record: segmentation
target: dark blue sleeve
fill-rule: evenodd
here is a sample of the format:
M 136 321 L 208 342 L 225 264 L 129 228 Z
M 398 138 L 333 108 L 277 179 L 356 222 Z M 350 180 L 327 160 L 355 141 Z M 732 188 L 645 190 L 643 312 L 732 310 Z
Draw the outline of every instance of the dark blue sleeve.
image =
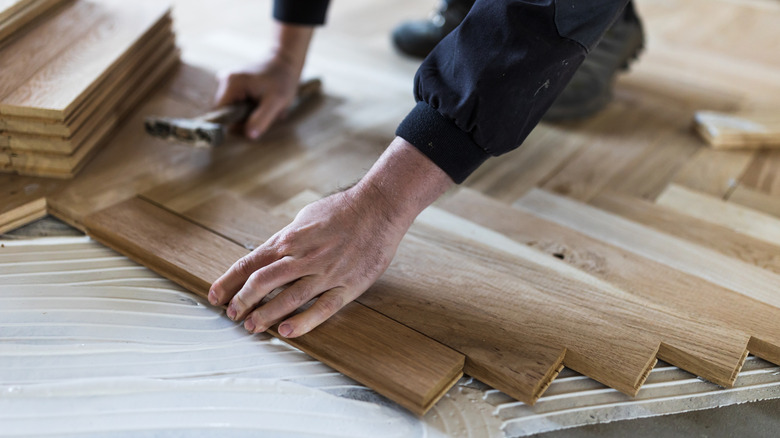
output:
M 592 0 L 603 7 L 581 11 L 571 6 L 578 4 L 586 5 L 589 1 L 555 0 L 478 0 L 459 27 L 442 40 L 421 65 L 415 77 L 414 92 L 417 104 L 396 130 L 396 134 L 410 142 L 447 173 L 456 183 L 460 183 L 487 159 L 513 150 L 521 144 L 568 82 L 585 57 L 587 50 L 597 42 L 619 15 L 629 0 Z M 568 6 L 556 11 L 558 3 Z M 561 23 L 561 33 L 556 23 Z
M 288 24 L 309 25 L 321 25 L 325 23 L 325 19 L 329 3 L 329 0 L 274 0 L 273 13 L 273 17 L 277 20 Z

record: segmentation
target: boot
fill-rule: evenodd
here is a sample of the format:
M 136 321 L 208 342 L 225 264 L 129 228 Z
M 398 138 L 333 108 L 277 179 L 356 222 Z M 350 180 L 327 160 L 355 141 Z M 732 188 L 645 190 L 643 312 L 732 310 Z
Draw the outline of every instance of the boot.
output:
M 627 71 L 630 63 L 637 58 L 644 45 L 644 36 L 641 23 L 630 3 L 626 11 L 607 32 L 595 48 L 589 53 L 568 84 L 542 119 L 546 121 L 559 121 L 585 118 L 593 115 L 605 107 L 611 101 L 613 84 L 617 71 Z
M 402 23 L 393 30 L 392 37 L 393 43 L 400 51 L 410 56 L 422 58 L 426 57 L 443 38 L 459 25 L 468 13 L 475 0 L 441 0 L 437 9 L 433 11 L 428 19 L 408 21 Z

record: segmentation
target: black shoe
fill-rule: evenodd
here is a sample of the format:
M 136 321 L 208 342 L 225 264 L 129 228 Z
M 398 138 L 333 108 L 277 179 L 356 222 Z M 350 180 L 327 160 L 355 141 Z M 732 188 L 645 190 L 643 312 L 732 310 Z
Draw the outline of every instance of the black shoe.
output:
M 459 25 L 468 13 L 475 0 L 442 0 L 436 10 L 432 12 L 430 18 L 423 20 L 405 21 L 395 28 L 392 34 L 392 39 L 396 47 L 402 52 L 408 55 L 421 58 L 425 58 L 443 38 Z
M 587 56 L 582 64 L 575 73 L 569 83 L 550 108 L 543 118 L 546 121 L 558 121 L 585 118 L 593 115 L 605 107 L 610 101 L 612 97 L 612 88 L 616 74 L 620 70 L 628 70 L 630 62 L 636 59 L 644 46 L 644 36 L 641 22 L 633 13 L 619 19 L 606 33 L 602 40 L 598 44 Z

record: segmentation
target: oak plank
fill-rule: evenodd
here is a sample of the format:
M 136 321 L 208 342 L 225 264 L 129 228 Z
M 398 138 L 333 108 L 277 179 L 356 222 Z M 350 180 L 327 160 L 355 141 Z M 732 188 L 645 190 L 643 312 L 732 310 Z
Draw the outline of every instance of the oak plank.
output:
M 741 184 L 747 187 L 776 197 L 780 196 L 780 151 L 774 150 L 763 150 L 756 153 L 753 161 L 745 170 L 740 181 Z
M 431 207 L 422 214 L 403 241 L 390 268 L 358 301 L 365 304 L 466 354 L 466 372 L 521 400 L 531 403 L 542 394 L 563 364 L 627 393 L 635 394 L 658 356 L 679 362 L 724 385 L 731 383 L 745 356 L 746 336 L 723 333 L 705 324 L 707 331 L 715 330 L 730 340 L 716 348 L 660 341 L 644 332 L 634 332 L 639 325 L 631 309 L 645 309 L 652 313 L 652 305 L 646 302 L 636 303 L 622 291 L 558 262 L 539 263 L 539 253 L 510 243 L 506 239 Z M 291 217 L 298 209 L 319 196 L 302 194 L 273 211 Z M 230 219 L 223 231 L 256 227 L 257 215 L 235 214 L 240 220 Z M 619 358 L 605 353 L 603 341 L 608 338 L 625 348 Z M 725 350 L 731 353 L 692 359 L 690 351 Z M 608 316 L 595 309 L 592 303 L 606 303 Z M 202 211 L 212 218 L 220 205 Z M 691 321 L 685 320 L 670 326 L 690 325 Z M 432 272 L 448 272 L 444 275 L 430 276 Z M 666 311 L 657 318 L 669 318 Z
M 22 31 L 27 25 L 56 7 L 68 0 L 26 0 L 22 1 L 11 1 L 6 3 L 6 7 L 0 11 L 0 46 Z
M 74 40 L 60 53 L 32 75 L 15 89 L 0 99 L 0 114 L 47 118 L 64 121 L 81 102 L 92 92 L 111 70 L 121 63 L 128 55 L 156 25 L 166 20 L 169 13 L 169 6 L 163 3 L 155 2 L 129 3 L 118 0 L 107 0 L 96 4 L 99 9 L 103 9 L 106 18 L 98 21 L 86 21 L 94 24 L 88 27 L 93 28 L 87 36 Z
M 704 147 L 698 150 L 691 158 L 678 172 L 671 182 L 721 198 L 726 198 L 728 194 L 738 183 L 754 157 L 755 151 L 722 151 Z
M 462 375 L 463 356 L 390 319 L 359 304 L 353 303 L 344 308 L 339 314 L 308 334 L 295 339 L 280 338 L 274 327 L 269 333 L 298 348 L 360 382 L 369 386 L 415 413 L 424 414 Z M 236 260 L 249 252 L 245 248 L 140 198 L 133 198 L 122 203 L 91 215 L 85 221 L 88 233 L 100 241 L 177 283 L 191 291 L 205 297 L 211 284 Z
M 691 216 L 705 222 L 713 223 L 760 241 L 764 241 L 776 245 L 780 245 L 780 219 L 764 213 L 691 190 L 681 186 L 672 184 L 660 195 L 656 202 L 660 205 L 667 207 L 681 214 Z M 780 246 L 776 246 L 774 252 L 780 256 Z
M 729 196 L 728 201 L 756 210 L 772 215 L 777 218 L 780 218 L 780 197 L 772 195 L 752 189 L 740 184 L 733 190 Z
M 661 203 L 656 204 L 615 193 L 603 193 L 598 197 L 593 199 L 589 204 L 638 223 L 687 241 L 712 249 L 722 254 L 771 271 L 780 274 L 780 247 L 767 241 L 736 232 L 732 229 L 721 224 L 688 214 L 684 211 L 677 210 Z
M 694 121 L 694 129 L 710 146 L 716 149 L 755 149 L 765 147 L 780 147 L 780 112 L 765 111 L 745 111 L 733 113 L 725 113 L 706 111 L 700 111 L 695 114 Z
M 751 339 L 748 348 L 752 353 L 775 363 L 780 362 L 780 326 L 777 322 L 780 309 L 752 300 L 747 300 L 739 294 L 673 268 L 624 250 L 534 215 L 502 204 L 470 190 L 462 190 L 441 204 L 442 208 L 490 228 L 519 242 L 537 248 L 554 257 L 619 287 L 637 296 L 669 308 L 673 312 L 684 312 L 696 319 L 708 319 L 717 321 L 720 326 L 736 331 L 751 334 Z M 711 336 L 711 333 L 688 333 L 692 336 Z M 678 365 L 685 370 L 687 364 Z M 654 323 L 648 320 L 648 327 Z
M 716 284 L 739 293 L 748 298 L 776 307 L 780 307 L 780 295 L 776 292 L 780 279 L 780 275 L 719 253 L 699 245 L 657 231 L 599 209 L 540 190 L 532 190 L 514 205 L 538 216 L 568 227 L 608 243 Z

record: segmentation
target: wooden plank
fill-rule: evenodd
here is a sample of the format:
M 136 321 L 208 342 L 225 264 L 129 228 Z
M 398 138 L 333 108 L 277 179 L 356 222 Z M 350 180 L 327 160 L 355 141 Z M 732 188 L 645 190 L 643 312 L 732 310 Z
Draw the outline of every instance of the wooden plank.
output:
M 538 125 L 519 148 L 498 158 L 490 159 L 474 172 L 463 184 L 467 186 L 509 203 L 513 202 L 531 188 L 542 184 L 559 170 L 589 140 L 589 135 L 555 126 Z
M 21 1 L 15 2 L 8 8 L 0 12 L 0 46 L 24 29 L 27 25 L 59 5 L 69 0 L 34 0 L 30 1 Z
M 119 0 L 109 0 L 98 3 L 98 7 L 105 10 L 105 19 L 96 22 L 91 26 L 94 30 L 85 37 L 70 42 L 67 48 L 39 70 L 32 74 L 23 84 L 0 99 L 0 114 L 14 115 L 24 117 L 37 117 L 64 120 L 90 95 L 111 70 L 121 63 L 142 40 L 155 25 L 167 19 L 169 7 L 163 3 L 155 2 L 129 3 Z
M 577 199 L 586 201 L 594 196 L 605 187 L 618 175 L 622 168 L 631 166 L 649 150 L 663 132 L 663 121 L 658 117 L 652 117 L 652 113 L 641 107 L 627 107 L 624 102 L 615 102 L 598 115 L 592 126 L 583 129 L 588 129 L 587 145 L 551 178 L 541 186 L 547 189 Z M 600 134 L 593 136 L 594 131 Z
M 74 26 L 74 23 L 92 23 L 105 18 L 105 10 L 94 3 L 85 1 L 75 1 L 67 3 L 61 11 L 49 19 L 41 21 L 35 25 L 26 33 L 0 49 L 0 71 L 3 71 L 3 79 L 0 83 L 0 98 L 4 98 L 15 90 L 22 86 L 34 73 L 49 63 L 62 51 L 76 40 L 84 35 L 96 30 L 91 26 Z M 2 122 L 0 117 L 0 129 L 4 129 Z
M 172 51 L 159 64 L 155 66 L 153 71 L 143 75 L 139 75 L 140 82 L 133 88 L 128 89 L 127 98 L 119 103 L 118 107 L 107 113 L 108 119 L 101 125 L 97 126 L 97 130 L 71 155 L 60 155 L 36 153 L 23 153 L 13 152 L 1 155 L 8 155 L 11 162 L 11 168 L 14 172 L 25 175 L 72 178 L 97 153 L 107 138 L 114 132 L 114 128 L 125 114 L 130 111 L 154 89 L 159 83 L 178 63 L 178 53 Z
M 642 308 L 661 319 L 670 318 L 669 314 L 655 315 L 652 304 L 635 300 L 611 286 L 555 260 L 539 261 L 540 254 L 521 245 L 512 245 L 508 239 L 431 207 L 421 215 L 402 243 L 390 268 L 358 301 L 466 354 L 466 372 L 523 401 L 532 402 L 545 390 L 563 364 L 628 393 L 635 394 L 655 361 L 656 354 L 681 362 L 726 385 L 732 380 L 745 354 L 746 336 L 721 333 L 730 339 L 726 356 L 690 359 L 688 350 L 709 351 L 710 347 L 683 345 L 677 342 L 663 343 L 646 332 L 636 333 L 637 321 L 632 309 Z M 229 226 L 220 228 L 227 233 L 264 221 L 257 215 L 238 214 L 243 220 L 230 219 Z M 317 196 L 297 196 L 284 211 L 288 217 Z M 618 357 L 603 353 L 605 336 L 625 348 Z M 600 313 L 591 303 L 605 303 L 608 315 Z M 202 208 L 203 213 L 218 211 L 220 206 L 216 203 L 213 208 Z M 631 338 L 630 346 L 616 339 Z M 722 331 L 705 324 L 707 331 Z M 690 327 L 684 330 L 701 331 L 702 327 Z M 690 322 L 678 321 L 677 328 Z M 430 275 L 446 271 L 448 275 Z M 593 328 L 583 332 L 585 326 Z
M 623 250 L 575 231 L 490 199 L 472 190 L 462 190 L 440 204 L 442 208 L 494 230 L 516 241 L 538 249 L 577 268 L 619 287 L 634 295 L 669 308 L 674 312 L 684 312 L 697 319 L 709 319 L 717 321 L 720 326 L 733 330 L 750 334 L 751 338 L 748 348 L 752 353 L 775 363 L 780 363 L 780 324 L 775 323 L 779 309 L 748 299 L 734 292 L 651 260 Z
M 776 292 L 780 279 L 779 275 L 706 248 L 651 229 L 593 207 L 563 198 L 541 190 L 534 190 L 519 200 L 515 205 L 534 214 L 632 252 L 742 294 L 747 297 L 775 307 L 780 307 L 780 295 Z
M 752 189 L 741 184 L 734 189 L 729 196 L 728 201 L 759 211 L 772 215 L 777 218 L 780 218 L 780 197 L 772 195 Z
M 732 229 L 700 217 L 695 217 L 660 203 L 656 204 L 615 193 L 604 193 L 591 200 L 590 204 L 635 222 L 716 251 L 730 257 L 780 274 L 780 246 L 736 232 Z
M 742 176 L 740 183 L 747 187 L 776 197 L 780 197 L 780 151 L 770 150 L 756 152 L 754 159 L 747 168 Z
M 679 171 L 675 176 L 672 182 L 702 192 L 721 198 L 726 198 L 731 190 L 735 187 L 753 159 L 755 153 L 751 151 L 723 151 L 706 148 L 701 148 Z
M 43 217 L 47 215 L 45 197 L 33 199 L 18 206 L 13 210 L 0 215 L 0 234 L 1 234 L 27 224 Z
M 4 22 L 6 20 L 11 16 L 24 9 L 30 4 L 35 2 L 37 0 L 0 0 L 0 22 Z
M 660 205 L 667 207 L 679 213 L 700 219 L 702 221 L 717 224 L 723 227 L 751 237 L 757 240 L 768 242 L 774 245 L 780 245 L 780 220 L 770 215 L 725 201 L 673 184 L 668 187 L 659 197 L 656 202 Z M 780 247 L 776 247 L 774 253 L 780 256 Z
M 764 147 L 780 147 L 780 112 L 763 111 L 749 112 L 725 113 L 706 111 L 700 111 L 695 114 L 694 121 L 694 129 L 713 149 L 756 149 Z
M 339 314 L 308 334 L 294 339 L 281 338 L 274 328 L 269 330 L 271 334 L 296 347 L 393 400 L 415 413 L 424 414 L 462 375 L 463 356 L 390 319 L 359 304 L 353 303 L 345 307 Z M 85 222 L 88 233 L 100 241 L 177 283 L 191 291 L 205 297 L 211 284 L 236 260 L 248 252 L 245 248 L 142 199 L 133 198 L 120 204 L 89 216 Z
M 160 62 L 164 51 L 169 50 L 167 46 L 174 45 L 171 23 L 166 21 L 155 33 L 122 67 L 111 73 L 95 92 L 64 122 L 47 119 L 6 116 L 2 118 L 8 136 L 12 137 L 8 146 L 18 150 L 41 150 L 68 153 L 75 149 L 71 144 L 76 141 L 78 136 L 95 129 L 103 113 L 112 109 L 124 98 L 122 92 L 143 78 L 137 77 L 150 70 L 155 64 Z

